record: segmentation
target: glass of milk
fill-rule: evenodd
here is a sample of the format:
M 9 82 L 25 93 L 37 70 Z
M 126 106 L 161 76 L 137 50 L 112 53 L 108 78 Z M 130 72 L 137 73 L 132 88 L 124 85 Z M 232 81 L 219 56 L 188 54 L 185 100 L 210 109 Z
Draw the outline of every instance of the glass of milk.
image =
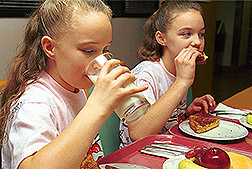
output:
M 145 115 L 150 108 L 151 105 L 149 103 L 141 93 L 137 93 L 128 96 L 123 100 L 115 110 L 116 113 L 121 120 L 127 125 L 135 122 Z M 111 53 L 105 53 L 98 56 L 89 63 L 86 70 L 87 75 L 94 84 L 96 83 L 99 73 L 101 69 L 105 62 L 113 57 Z M 134 83 L 130 83 L 125 87 L 134 87 L 135 85 Z

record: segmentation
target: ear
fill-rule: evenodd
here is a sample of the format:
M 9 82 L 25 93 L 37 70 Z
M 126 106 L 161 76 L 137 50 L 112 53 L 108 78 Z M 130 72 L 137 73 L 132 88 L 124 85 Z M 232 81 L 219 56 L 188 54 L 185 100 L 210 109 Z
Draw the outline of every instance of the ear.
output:
M 42 36 L 41 43 L 43 50 L 47 56 L 51 59 L 55 59 L 55 52 L 54 54 L 55 45 L 51 37 L 47 36 L 44 36 L 43 38 Z
M 155 37 L 158 43 L 163 46 L 166 46 L 165 39 L 163 33 L 159 31 L 158 31 L 155 33 Z

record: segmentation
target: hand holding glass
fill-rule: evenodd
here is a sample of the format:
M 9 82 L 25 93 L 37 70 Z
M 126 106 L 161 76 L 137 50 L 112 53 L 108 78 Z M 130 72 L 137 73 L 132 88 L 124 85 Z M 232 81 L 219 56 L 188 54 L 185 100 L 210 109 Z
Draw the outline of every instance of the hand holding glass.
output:
M 126 125 L 135 122 L 145 115 L 151 106 L 145 98 L 141 93 L 137 93 L 128 96 L 123 100 L 115 110 L 115 111 L 118 116 Z M 95 84 L 97 80 L 100 71 L 102 67 L 106 61 L 112 58 L 112 54 L 110 53 L 105 53 L 103 54 L 98 56 L 90 62 L 88 66 L 87 67 L 86 72 L 91 81 Z M 135 85 L 134 83 L 130 83 L 125 87 L 134 87 Z

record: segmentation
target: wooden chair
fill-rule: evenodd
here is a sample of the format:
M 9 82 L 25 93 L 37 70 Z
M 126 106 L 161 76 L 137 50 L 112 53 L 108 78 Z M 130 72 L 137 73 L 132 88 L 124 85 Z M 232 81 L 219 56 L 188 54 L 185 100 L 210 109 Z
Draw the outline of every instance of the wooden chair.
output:
M 5 86 L 8 81 L 7 79 L 3 79 L 5 80 L 1 80 L 0 83 L 0 109 L 2 107 L 1 103 L 1 99 L 2 91 L 4 90 Z M 2 160 L 0 156 L 0 168 L 2 168 L 2 165 L 1 167 L 2 164 Z M 1 153 L 1 145 L 0 147 L 0 155 Z
M 6 84 L 8 81 L 8 79 L 3 79 L 5 80 L 1 80 L 0 83 L 0 109 L 2 107 L 1 103 L 1 99 L 2 93 L 4 89 Z
M 5 86 L 8 81 L 8 79 L 3 79 L 5 80 L 1 80 L 0 83 L 0 93 L 2 90 Z

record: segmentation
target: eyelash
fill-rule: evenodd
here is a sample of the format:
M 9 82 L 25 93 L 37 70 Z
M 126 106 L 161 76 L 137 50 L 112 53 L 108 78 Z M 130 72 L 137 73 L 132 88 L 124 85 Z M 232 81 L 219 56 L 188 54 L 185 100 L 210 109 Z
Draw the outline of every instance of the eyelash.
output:
M 187 33 L 183 33 L 182 36 L 190 36 L 192 34 L 188 32 Z
M 199 33 L 199 35 L 200 37 L 204 37 L 205 35 L 205 33 Z
M 191 36 L 192 34 L 188 32 L 187 33 L 183 33 L 182 36 Z M 205 35 L 205 33 L 199 33 L 199 37 L 204 37 Z
M 93 50 L 83 50 L 85 49 L 81 50 L 85 53 L 90 54 L 95 51 Z
M 85 50 L 83 49 L 82 51 L 87 54 L 90 54 L 94 52 L 94 50 Z M 111 52 L 107 49 L 103 49 L 103 53 L 109 53 Z

